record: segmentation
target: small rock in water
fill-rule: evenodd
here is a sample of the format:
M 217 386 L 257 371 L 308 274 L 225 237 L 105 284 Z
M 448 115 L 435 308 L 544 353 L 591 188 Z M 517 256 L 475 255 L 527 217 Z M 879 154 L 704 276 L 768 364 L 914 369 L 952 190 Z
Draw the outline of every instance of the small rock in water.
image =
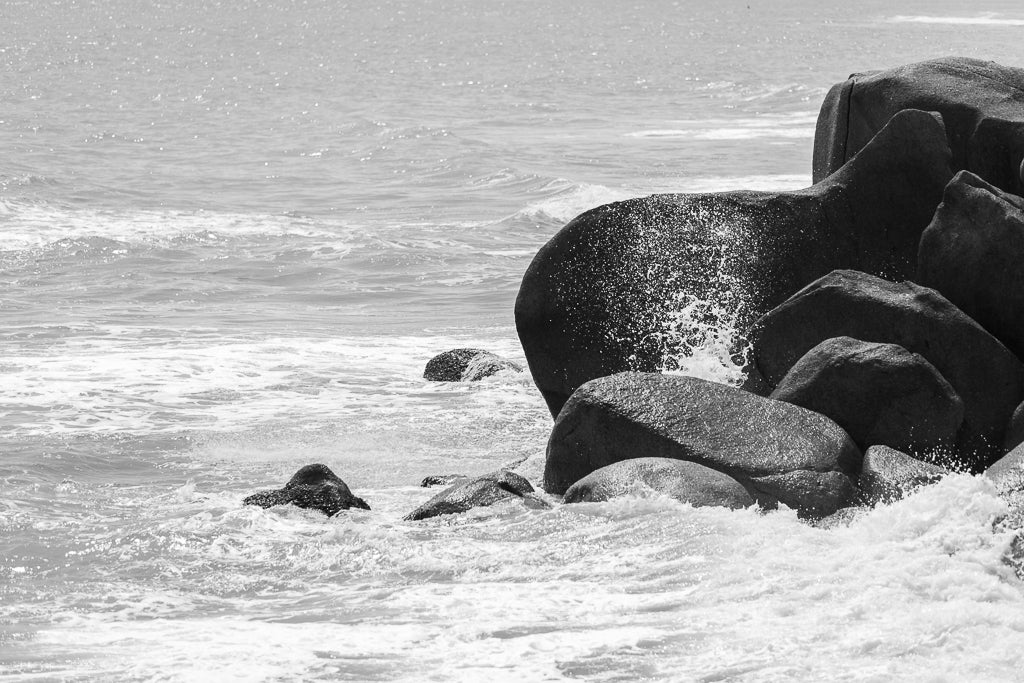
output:
M 331 516 L 342 510 L 353 508 L 369 510 L 369 505 L 362 499 L 352 494 L 345 482 L 323 464 L 313 464 L 302 467 L 282 489 L 262 491 L 247 497 L 243 500 L 243 505 L 255 505 L 265 508 L 289 504 L 300 508 L 317 510 Z
M 489 506 L 502 501 L 520 499 L 527 507 L 540 508 L 550 507 L 548 503 L 534 495 L 534 487 L 522 476 L 506 470 L 501 470 L 495 473 L 459 482 L 441 492 L 403 518 L 408 521 L 415 521 L 441 515 L 465 512 L 476 507 Z
M 902 498 L 913 490 L 923 485 L 936 482 L 949 472 L 944 468 L 921 461 L 897 450 L 884 446 L 876 445 L 869 447 L 865 454 L 863 467 L 858 484 L 867 502 L 873 504 L 880 502 L 890 503 Z
M 436 356 L 427 363 L 423 376 L 425 380 L 436 381 L 477 381 L 505 370 L 510 370 L 521 373 L 523 369 L 516 364 L 486 350 L 467 348 L 461 348 L 447 351 Z
M 627 495 L 633 495 L 644 490 L 657 492 L 694 506 L 718 506 L 736 509 L 752 506 L 756 502 L 740 483 L 722 472 L 692 462 L 668 458 L 637 458 L 622 461 L 600 468 L 579 480 L 568 489 L 563 498 L 563 503 L 600 502 Z
M 445 474 L 443 475 L 430 475 L 424 478 L 419 485 L 422 487 L 430 487 L 442 485 L 448 485 L 456 481 L 463 479 L 467 479 L 468 475 L 458 474 Z

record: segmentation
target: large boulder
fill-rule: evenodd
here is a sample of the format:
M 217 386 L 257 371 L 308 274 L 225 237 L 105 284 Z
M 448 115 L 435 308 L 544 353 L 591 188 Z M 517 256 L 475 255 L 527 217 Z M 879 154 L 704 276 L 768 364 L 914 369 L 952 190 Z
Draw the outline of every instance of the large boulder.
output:
M 602 502 L 619 497 L 652 491 L 698 507 L 703 506 L 718 506 L 736 509 L 748 507 L 756 503 L 750 494 L 738 481 L 719 471 L 688 461 L 665 458 L 654 458 L 646 457 L 625 460 L 603 467 L 587 475 L 569 487 L 563 498 L 563 503 L 592 502 Z
M 500 470 L 494 473 L 475 478 L 458 481 L 453 485 L 437 494 L 405 517 L 407 521 L 421 520 L 440 515 L 462 513 L 476 507 L 486 507 L 505 501 L 520 501 L 528 507 L 535 508 L 549 508 L 549 503 L 534 495 L 534 489 L 527 479 L 511 471 Z
M 299 469 L 282 489 L 262 491 L 247 497 L 243 500 L 243 505 L 254 505 L 266 508 L 281 505 L 292 505 L 300 508 L 317 510 L 329 516 L 333 516 L 342 510 L 357 509 L 370 510 L 369 505 L 362 499 L 352 494 L 346 483 L 324 464 L 310 464 Z
M 704 343 L 700 330 L 722 335 L 741 329 L 810 281 L 839 267 L 909 278 L 914 270 L 920 233 L 929 223 L 951 174 L 945 132 L 939 117 L 920 111 L 905 111 L 894 117 L 859 156 L 813 187 L 793 192 L 735 192 L 657 195 L 604 205 L 576 217 L 539 251 L 524 276 L 515 309 L 517 329 L 534 379 L 554 416 L 575 389 L 590 379 L 628 370 L 651 371 L 661 369 L 667 360 Z
M 812 348 L 796 362 L 771 394 L 771 398 L 795 404 L 829 417 L 847 432 L 862 450 L 874 445 L 886 445 L 921 457 L 941 450 L 949 454 L 953 451 L 964 414 L 963 402 L 946 379 L 923 357 L 894 344 L 867 342 L 847 337 L 838 337 L 825 340 Z
M 939 112 L 944 120 L 955 170 L 968 169 L 1002 189 L 1019 195 L 1024 193 L 1021 159 L 1024 154 L 1024 69 L 1005 67 L 995 63 L 959 57 L 946 57 L 880 71 L 854 74 L 830 90 L 820 110 L 815 137 L 813 161 L 813 178 L 815 182 L 828 176 L 853 157 L 902 109 L 916 109 Z
M 596 470 L 624 460 L 641 457 L 671 458 L 693 462 L 719 471 L 735 479 L 763 505 L 785 504 L 808 516 L 824 516 L 849 503 L 856 494 L 849 477 L 859 474 L 861 453 L 847 434 L 827 417 L 793 405 L 760 397 L 739 389 L 686 376 L 628 372 L 592 380 L 575 391 L 558 416 L 549 439 L 544 472 L 544 489 L 562 495 L 570 486 Z
M 919 250 L 917 283 L 937 290 L 1001 341 L 1020 358 L 1024 358 L 1024 218 L 1024 199 L 1004 192 L 970 172 L 962 171 L 946 187 L 942 202 L 922 237 Z
M 442 353 L 430 359 L 424 369 L 424 379 L 431 381 L 478 381 L 502 371 L 523 372 L 518 365 L 486 350 L 471 348 L 457 348 Z
M 907 454 L 888 447 L 879 445 L 868 448 L 864 455 L 862 471 L 858 481 L 858 485 L 866 501 L 871 504 L 895 502 L 921 486 L 936 482 L 950 472 L 944 468 L 913 458 Z
M 749 332 L 751 375 L 768 386 L 775 387 L 806 352 L 828 338 L 847 336 L 871 342 L 895 344 L 924 357 L 948 381 L 964 403 L 964 419 L 957 440 L 959 453 L 969 467 L 978 472 L 1001 454 L 1004 430 L 1013 411 L 1024 397 L 1024 366 L 1007 348 L 937 292 L 910 282 L 896 283 L 856 271 L 836 271 L 816 280 L 759 320 Z

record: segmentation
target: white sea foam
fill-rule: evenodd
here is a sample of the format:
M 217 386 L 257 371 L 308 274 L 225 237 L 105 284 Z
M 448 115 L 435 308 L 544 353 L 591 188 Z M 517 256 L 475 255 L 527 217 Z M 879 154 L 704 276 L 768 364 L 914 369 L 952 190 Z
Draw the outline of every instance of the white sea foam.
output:
M 1013 27 L 1024 26 L 1024 18 L 1008 18 L 1002 15 L 993 13 L 984 13 L 979 15 L 969 16 L 943 16 L 921 15 L 897 15 L 886 19 L 890 23 L 913 23 L 976 26 Z
M 64 208 L 50 204 L 0 200 L 0 251 L 15 251 L 37 248 L 67 240 L 98 238 L 130 243 L 143 242 L 163 244 L 183 239 L 214 244 L 223 239 L 245 237 L 280 237 L 291 236 L 323 239 L 336 243 L 340 235 L 347 234 L 337 226 L 333 226 L 314 219 L 299 217 L 228 213 L 143 210 L 124 211 Z
M 801 112 L 782 115 L 766 115 L 754 118 L 684 120 L 670 121 L 666 127 L 629 132 L 626 136 L 638 138 L 672 138 L 714 141 L 747 140 L 766 138 L 798 139 L 813 138 L 817 116 L 817 112 Z
M 6 413 L 0 422 L 6 434 L 90 433 L 94 432 L 145 433 L 175 432 L 184 428 L 220 431 L 248 428 L 265 421 L 303 422 L 390 415 L 464 392 L 491 392 L 496 406 L 507 400 L 535 401 L 522 376 L 503 376 L 470 385 L 428 383 L 421 379 L 424 364 L 435 353 L 461 346 L 484 346 L 524 363 L 519 348 L 510 340 L 448 337 L 329 338 L 287 337 L 256 339 L 219 337 L 169 341 L 129 331 L 122 334 L 71 339 L 36 353 L 7 353 L 2 368 L 6 388 L 0 403 Z M 511 383 L 498 389 L 496 382 Z
M 79 562 L 88 563 L 100 556 L 120 558 L 99 582 L 82 585 L 95 594 L 61 594 L 40 608 L 53 613 L 33 639 L 33 648 L 49 655 L 40 672 L 57 675 L 60 661 L 74 660 L 77 671 L 97 676 L 149 678 L 170 671 L 184 679 L 214 675 L 219 679 L 500 680 L 849 680 L 852 672 L 868 680 L 917 680 L 923 667 L 954 679 L 1012 680 L 1024 664 L 1024 591 L 1004 558 L 1014 533 L 992 526 L 1007 508 L 985 479 L 957 475 L 893 505 L 866 511 L 845 525 L 823 530 L 798 521 L 794 512 L 693 508 L 664 497 L 618 499 L 608 503 L 567 505 L 543 512 L 509 506 L 417 523 L 400 522 L 399 515 L 431 492 L 394 488 L 375 510 L 330 519 L 293 509 L 238 508 L 238 495 L 197 490 L 160 499 L 162 523 L 146 519 L 115 532 L 101 525 Z M 159 590 L 131 577 L 148 574 L 174 556 Z M 362 491 L 375 505 L 377 491 Z

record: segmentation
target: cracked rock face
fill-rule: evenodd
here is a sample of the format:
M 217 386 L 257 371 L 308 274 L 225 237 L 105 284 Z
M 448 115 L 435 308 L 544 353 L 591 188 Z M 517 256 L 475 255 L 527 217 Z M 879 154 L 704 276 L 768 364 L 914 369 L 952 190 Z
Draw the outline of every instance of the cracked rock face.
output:
M 815 137 L 812 178 L 817 182 L 839 168 L 861 150 L 892 117 L 905 108 L 939 112 L 945 123 L 954 170 L 968 169 L 1005 191 L 1024 195 L 1024 69 L 1001 66 L 995 63 L 960 57 L 950 57 L 916 63 L 882 71 L 855 74 L 830 90 L 820 110 Z
M 829 418 L 794 405 L 763 398 L 739 389 L 686 376 L 628 372 L 592 380 L 575 392 L 558 416 L 549 440 L 544 475 L 544 489 L 550 493 L 564 493 L 570 486 L 596 470 L 632 458 L 648 457 L 681 459 L 721 472 L 738 481 L 760 504 L 769 507 L 781 502 L 800 511 L 805 516 L 825 516 L 855 500 L 857 494 L 849 477 L 859 474 L 862 455 L 850 437 Z
M 837 268 L 854 268 L 892 277 L 911 277 L 916 266 L 917 245 L 951 175 L 949 150 L 941 120 L 923 111 L 905 111 L 892 118 L 861 154 L 815 186 L 796 192 L 736 192 L 656 195 L 600 206 L 574 219 L 539 251 L 524 277 L 516 303 L 517 330 L 534 379 L 555 416 L 574 390 L 590 379 L 629 370 L 654 371 L 703 341 L 692 337 L 695 330 L 726 337 L 742 329 L 809 282 Z

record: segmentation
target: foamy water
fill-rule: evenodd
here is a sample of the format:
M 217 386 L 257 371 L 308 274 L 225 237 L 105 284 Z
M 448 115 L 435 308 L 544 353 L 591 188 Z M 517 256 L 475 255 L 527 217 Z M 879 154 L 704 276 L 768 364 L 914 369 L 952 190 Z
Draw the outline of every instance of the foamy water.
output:
M 1024 646 L 1020 569 L 1009 551 L 1019 513 L 983 479 L 955 475 L 902 501 L 812 527 L 790 511 L 695 509 L 644 491 L 617 501 L 530 510 L 509 504 L 418 522 L 401 519 L 434 493 L 416 485 L 427 474 L 488 472 L 509 464 L 539 485 L 551 419 L 528 374 L 505 372 L 476 384 L 440 384 L 421 379 L 426 360 L 449 347 L 483 347 L 525 365 L 511 313 L 520 280 L 537 249 L 570 219 L 596 205 L 659 192 L 798 189 L 808 186 L 815 111 L 830 86 L 850 73 L 952 53 L 1019 63 L 1019 7 L 999 0 L 973 10 L 932 3 L 658 4 L 386 3 L 363 7 L 326 2 L 181 3 L 98 2 L 5 5 L 0 118 L 0 378 L 0 674 L 10 680 L 593 680 L 764 681 L 1017 680 Z M 663 371 L 738 382 L 730 301 L 679 300 L 656 333 L 665 351 Z M 325 462 L 374 508 L 327 518 L 305 510 L 242 507 L 246 494 L 281 485 L 300 465 Z

